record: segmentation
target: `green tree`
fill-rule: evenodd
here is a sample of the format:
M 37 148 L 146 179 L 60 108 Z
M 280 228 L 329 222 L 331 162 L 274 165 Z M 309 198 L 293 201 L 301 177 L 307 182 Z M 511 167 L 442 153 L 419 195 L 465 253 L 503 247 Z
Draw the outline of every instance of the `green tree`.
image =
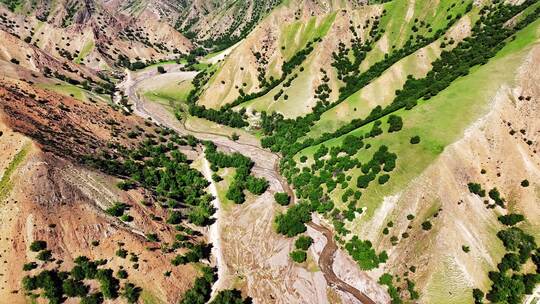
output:
M 305 261 L 307 259 L 307 255 L 306 251 L 300 250 L 295 250 L 290 253 L 290 256 L 293 261 L 297 263 L 301 263 Z
M 313 243 L 313 239 L 311 237 L 307 236 L 301 236 L 295 241 L 295 245 L 296 249 L 307 250 L 308 250 L 312 243 Z
M 290 202 L 290 198 L 288 194 L 284 192 L 277 192 L 274 194 L 274 198 L 277 203 L 283 206 L 285 206 L 289 204 Z

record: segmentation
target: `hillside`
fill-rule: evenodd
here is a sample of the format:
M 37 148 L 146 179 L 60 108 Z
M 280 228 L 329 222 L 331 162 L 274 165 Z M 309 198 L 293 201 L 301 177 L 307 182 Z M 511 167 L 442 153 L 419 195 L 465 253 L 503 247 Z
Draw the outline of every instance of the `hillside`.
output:
M 167 0 L 106 1 L 46 1 L 0 0 L 0 87 L 0 145 L 2 149 L 0 192 L 3 245 L 0 297 L 14 303 L 178 303 L 182 304 L 267 303 L 425 303 L 429 304 L 534 303 L 540 300 L 540 195 L 540 109 L 540 2 L 536 0 L 506 1 L 450 0 L 446 1 L 268 0 L 233 1 Z

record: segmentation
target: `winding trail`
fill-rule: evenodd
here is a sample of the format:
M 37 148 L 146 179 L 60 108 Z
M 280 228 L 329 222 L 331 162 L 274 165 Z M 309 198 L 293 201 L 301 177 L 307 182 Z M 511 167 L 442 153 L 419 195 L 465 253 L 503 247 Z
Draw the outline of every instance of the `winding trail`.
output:
M 154 77 L 158 74 L 154 69 L 140 74 L 133 80 L 131 72 L 127 71 L 127 78 L 118 86 L 125 90 L 126 94 L 133 103 L 135 113 L 144 118 L 150 118 L 157 123 L 172 129 L 182 135 L 196 135 L 199 139 L 212 141 L 218 147 L 226 151 L 238 152 L 251 158 L 254 162 L 253 172 L 266 178 L 271 182 L 276 182 L 280 184 L 283 191 L 287 192 L 294 202 L 295 198 L 293 191 L 287 182 L 279 173 L 280 155 L 263 149 L 258 143 L 257 139 L 247 143 L 242 137 L 239 141 L 234 141 L 221 134 L 194 130 L 187 127 L 185 121 L 181 122 L 162 106 L 149 103 L 142 99 L 137 92 L 137 86 L 145 80 Z M 310 222 L 309 226 L 324 235 L 327 240 L 319 259 L 319 265 L 329 285 L 350 294 L 363 304 L 373 304 L 377 303 L 364 293 L 345 282 L 336 275 L 333 269 L 334 259 L 338 247 L 333 238 L 331 230 L 324 226 Z M 210 237 L 217 251 L 221 251 L 219 232 L 219 215 L 217 221 L 210 229 Z M 219 267 L 223 260 L 222 252 L 214 252 L 218 265 L 218 282 L 220 282 L 222 267 Z M 168 71 L 176 71 L 173 73 L 183 73 L 186 78 L 193 77 L 193 72 L 177 72 L 181 66 L 172 65 L 168 67 Z M 219 199 L 216 199 L 216 206 L 219 214 Z M 214 183 L 209 190 L 216 192 Z M 213 294 L 220 286 L 213 286 Z M 204 172 L 208 169 L 203 163 Z M 216 198 L 218 193 L 212 193 Z M 210 172 L 205 172 L 205 175 L 211 174 Z

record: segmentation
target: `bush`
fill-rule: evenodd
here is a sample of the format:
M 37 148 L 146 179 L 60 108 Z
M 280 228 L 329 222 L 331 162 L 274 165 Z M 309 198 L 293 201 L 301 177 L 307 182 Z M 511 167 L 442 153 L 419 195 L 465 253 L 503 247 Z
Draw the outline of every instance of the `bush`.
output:
M 221 290 L 210 303 L 211 304 L 238 304 L 251 303 L 251 301 L 244 301 L 242 297 L 241 292 L 237 290 Z
M 313 239 L 311 237 L 307 236 L 301 236 L 296 240 L 295 245 L 296 249 L 307 250 L 308 250 L 312 243 L 313 243 Z
M 492 188 L 488 193 L 490 198 L 494 200 L 497 205 L 504 208 L 504 206 L 505 200 L 501 197 L 499 192 L 497 188 Z
M 483 190 L 480 184 L 476 183 L 468 183 L 468 188 L 470 192 L 477 195 L 481 197 L 485 197 L 485 190 Z
M 528 187 L 529 185 L 529 181 L 525 179 L 525 180 L 522 181 L 521 184 L 522 187 Z
M 410 138 L 410 143 L 412 144 L 416 144 L 420 143 L 420 137 L 418 136 L 414 136 Z
M 123 258 L 123 259 L 127 257 L 128 253 L 128 251 L 122 248 L 120 248 L 115 252 L 116 256 Z
M 473 294 L 473 298 L 475 302 L 475 304 L 478 304 L 483 303 L 484 295 L 484 291 L 483 293 L 480 289 L 474 288 L 472 294 Z
M 29 271 L 34 269 L 38 267 L 37 263 L 33 262 L 29 262 L 31 263 L 27 263 L 23 265 L 23 271 Z
M 277 203 L 283 206 L 289 205 L 290 201 L 290 198 L 288 194 L 284 192 L 278 192 L 274 194 L 274 198 Z
M 423 230 L 426 230 L 427 231 L 431 229 L 432 227 L 432 225 L 430 221 L 424 221 L 421 225 Z
M 52 251 L 50 250 L 43 250 L 39 252 L 36 258 L 39 260 L 43 261 L 47 261 L 51 260 L 52 256 Z
M 125 210 L 126 210 L 130 209 L 128 205 L 124 203 L 116 202 L 113 206 L 107 209 L 106 208 L 106 213 L 107 213 L 112 216 L 119 217 L 123 215 Z
M 121 269 L 117 271 L 117 277 L 121 279 L 126 279 L 128 276 L 128 274 L 126 270 L 122 269 Z
M 126 299 L 129 304 L 137 303 L 139 299 L 142 289 L 138 287 L 131 283 L 126 283 L 123 289 L 122 296 Z
M 378 255 L 372 247 L 372 243 L 368 240 L 360 240 L 357 236 L 353 236 L 353 237 L 345 246 L 348 252 L 351 256 L 358 264 L 362 270 L 370 270 L 378 267 L 379 263 L 385 263 L 388 257 L 385 251 L 384 251 L 379 254 Z
M 515 214 L 511 213 L 513 214 L 503 215 L 498 217 L 499 222 L 500 222 L 505 225 L 510 226 L 512 226 L 524 220 L 525 219 L 523 215 L 519 214 Z
M 99 269 L 96 275 L 96 279 L 100 282 L 100 289 L 105 299 L 114 299 L 118 297 L 119 284 L 119 280 L 113 277 L 113 271 L 110 269 Z
M 45 241 L 41 240 L 37 240 L 33 242 L 32 242 L 30 246 L 30 250 L 33 252 L 38 252 L 47 248 L 47 244 Z
M 401 117 L 396 115 L 391 114 L 393 115 L 389 115 L 388 120 L 389 127 L 388 131 L 389 133 L 396 132 L 401 130 L 403 126 L 403 122 Z
M 87 296 L 82 298 L 80 304 L 99 304 L 103 303 L 103 297 L 101 293 L 97 292 L 98 293 L 93 293 Z
M 159 242 L 159 238 L 157 234 L 155 233 L 148 233 L 150 234 L 146 234 L 146 237 L 148 241 L 153 242 Z
M 305 261 L 307 258 L 307 254 L 305 251 L 301 250 L 295 250 L 290 253 L 290 256 L 293 261 L 297 263 L 301 263 Z
M 180 212 L 176 211 L 173 211 L 169 213 L 169 216 L 167 220 L 167 223 L 172 225 L 176 225 L 181 223 L 182 219 L 182 215 Z
M 304 232 L 307 230 L 305 224 L 311 220 L 311 208 L 308 204 L 304 203 L 300 203 L 290 208 L 286 213 L 277 215 L 275 218 L 275 221 L 277 225 L 277 232 L 285 235 L 289 237 L 292 237 Z
M 510 269 L 514 270 L 515 271 L 519 271 L 521 267 L 520 259 L 518 255 L 514 253 L 506 253 L 499 264 L 497 266 L 500 272 L 504 273 L 505 272 Z
M 89 290 L 89 287 L 85 285 L 82 281 L 74 280 L 70 278 L 63 281 L 62 287 L 65 294 L 69 297 L 83 297 L 87 295 Z
M 389 180 L 390 176 L 388 174 L 385 174 L 381 175 L 378 179 L 378 183 L 382 185 L 386 183 Z

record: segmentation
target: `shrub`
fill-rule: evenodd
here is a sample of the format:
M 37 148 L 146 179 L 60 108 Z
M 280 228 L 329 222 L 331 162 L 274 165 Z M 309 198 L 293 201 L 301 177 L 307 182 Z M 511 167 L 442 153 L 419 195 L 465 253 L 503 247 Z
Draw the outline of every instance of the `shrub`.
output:
M 31 263 L 27 263 L 23 265 L 23 271 L 29 271 L 34 269 L 38 267 L 37 263 L 33 262 L 29 262 Z
M 159 242 L 159 238 L 157 234 L 155 233 L 148 233 L 150 234 L 146 234 L 146 237 L 148 241 L 153 242 Z
M 522 187 L 528 187 L 529 185 L 529 181 L 526 179 L 522 181 L 521 184 Z
M 412 144 L 416 144 L 420 143 L 420 137 L 418 136 L 414 136 L 410 138 L 410 143 Z
M 277 232 L 291 237 L 295 236 L 306 231 L 305 223 L 309 222 L 311 219 L 311 208 L 308 204 L 304 203 L 300 203 L 290 208 L 286 213 L 277 215 L 275 218 L 275 221 L 277 225 Z
M 277 203 L 283 206 L 288 205 L 290 202 L 290 198 L 288 194 L 284 192 L 278 192 L 274 194 L 274 198 Z
M 110 269 L 99 269 L 96 275 L 96 279 L 100 282 L 100 289 L 105 299 L 114 299 L 118 297 L 119 284 L 119 280 L 113 277 L 113 271 Z
M 497 205 L 504 208 L 505 199 L 504 201 L 503 197 L 502 199 L 499 192 L 497 188 L 492 188 L 488 193 L 490 198 L 494 200 Z
M 119 248 L 116 252 L 115 254 L 119 257 L 124 258 L 126 258 L 128 254 L 128 251 L 122 248 Z
M 168 224 L 177 225 L 175 224 L 180 224 L 182 220 L 182 215 L 180 212 L 176 211 L 173 211 L 169 213 L 169 217 L 168 217 L 167 222 Z
M 514 253 L 506 253 L 503 257 L 501 261 L 497 266 L 500 272 L 503 273 L 510 269 L 514 270 L 515 271 L 519 271 L 521 267 L 520 259 L 518 255 Z
M 307 254 L 305 251 L 301 250 L 295 250 L 290 253 L 290 256 L 293 261 L 297 263 L 301 263 L 305 261 L 307 258 Z
M 119 217 L 123 215 L 125 210 L 126 210 L 130 209 L 128 205 L 124 203 L 116 202 L 113 206 L 107 209 L 106 208 L 106 213 L 107 213 L 112 216 Z
M 512 213 L 513 214 L 503 215 L 499 216 L 498 219 L 501 223 L 508 226 L 512 226 L 524 220 L 525 219 L 523 215 L 519 214 L 516 214 Z
M 389 133 L 396 132 L 401 130 L 403 126 L 403 122 L 401 117 L 396 115 L 391 114 L 393 115 L 389 115 L 388 120 L 389 127 L 388 131 Z
M 371 241 L 367 240 L 360 240 L 357 236 L 353 236 L 353 237 L 345 246 L 345 247 L 351 256 L 358 264 L 362 270 L 370 270 L 378 267 L 379 263 L 385 263 L 388 257 L 384 251 L 379 254 L 378 255 L 372 247 Z
M 39 260 L 44 261 L 49 261 L 52 257 L 52 251 L 50 250 L 43 250 L 39 252 L 36 258 Z
M 138 287 L 131 283 L 126 283 L 123 289 L 122 296 L 126 299 L 129 304 L 137 303 L 139 299 L 142 289 Z
M 473 294 L 473 298 L 475 302 L 475 304 L 478 304 L 483 303 L 484 295 L 484 294 L 480 289 L 474 288 L 472 294 Z
M 32 242 L 30 246 L 30 250 L 34 252 L 38 252 L 47 248 L 47 244 L 45 241 L 41 240 L 37 240 L 33 242 Z
M 384 184 L 389 180 L 390 176 L 388 174 L 385 174 L 381 175 L 378 179 L 378 183 L 382 185 L 383 184 Z
M 485 197 L 485 189 L 484 191 L 479 183 L 468 183 L 468 188 L 470 192 L 477 195 L 481 197 Z
M 308 250 L 312 243 L 313 243 L 313 239 L 311 237 L 307 236 L 301 236 L 296 240 L 295 245 L 296 249 L 307 250 Z
M 432 227 L 432 225 L 430 221 L 424 221 L 421 225 L 423 230 L 426 230 L 427 231 L 431 229 Z
M 211 304 L 243 304 L 252 303 L 249 300 L 245 301 L 243 299 L 240 291 L 236 290 L 221 290 L 210 303 Z
M 62 284 L 62 287 L 65 294 L 69 297 L 83 297 L 87 295 L 89 290 L 89 287 L 87 286 L 81 281 L 69 278 L 65 280 L 64 280 Z
M 117 271 L 117 277 L 121 279 L 126 279 L 128 276 L 128 274 L 126 270 L 122 269 L 121 269 Z

